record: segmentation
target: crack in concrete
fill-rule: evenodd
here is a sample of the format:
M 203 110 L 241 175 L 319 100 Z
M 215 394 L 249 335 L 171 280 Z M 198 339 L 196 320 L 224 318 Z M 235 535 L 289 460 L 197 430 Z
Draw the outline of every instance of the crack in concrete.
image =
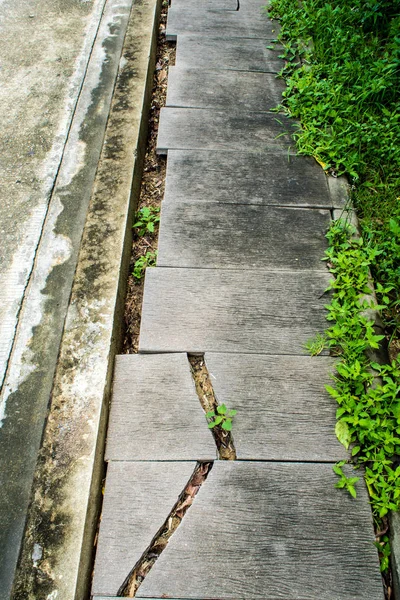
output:
M 213 387 L 208 369 L 205 361 L 205 357 L 188 354 L 188 359 L 197 394 L 200 402 L 205 413 L 212 411 L 216 411 L 219 404 L 215 393 Z M 232 432 L 224 430 L 221 426 L 217 425 L 211 430 L 218 450 L 220 460 L 237 460 L 236 450 L 234 444 Z
M 134 566 L 117 592 L 117 597 L 133 598 L 136 594 L 141 584 L 150 571 L 156 561 L 167 545 L 170 539 L 181 523 L 187 511 L 192 504 L 200 488 L 203 484 L 213 466 L 213 462 L 198 462 L 187 484 L 172 509 L 167 518 L 152 540 L 150 544 L 141 557 Z

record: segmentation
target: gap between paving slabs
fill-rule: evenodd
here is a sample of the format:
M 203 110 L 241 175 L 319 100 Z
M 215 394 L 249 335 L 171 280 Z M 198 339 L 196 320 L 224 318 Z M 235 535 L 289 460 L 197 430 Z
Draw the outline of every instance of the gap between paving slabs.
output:
M 160 208 L 164 194 L 166 171 L 166 158 L 156 154 L 160 109 L 165 106 L 169 67 L 175 64 L 176 43 L 166 41 L 165 33 L 168 10 L 168 6 L 164 3 L 162 7 L 157 47 L 156 64 L 149 115 L 148 134 L 140 193 L 137 210 L 147 207 Z M 125 305 L 125 332 L 123 344 L 123 352 L 128 354 L 137 353 L 140 328 L 144 283 L 144 269 L 148 263 L 147 259 L 154 262 L 157 251 L 158 239 L 158 226 L 152 233 L 148 231 L 140 237 L 135 229 L 131 252 L 130 268 Z M 139 260 L 143 261 L 143 268 L 140 278 L 133 275 L 136 264 Z
M 167 545 L 169 540 L 180 524 L 187 511 L 192 504 L 200 488 L 206 479 L 213 465 L 213 462 L 197 463 L 194 471 L 185 488 L 162 526 L 155 535 L 149 546 L 132 569 L 119 589 L 117 596 L 130 598 L 134 597 L 139 587 L 164 549 Z
M 201 404 L 206 414 L 210 412 L 217 413 L 217 409 L 219 405 L 212 384 L 209 372 L 205 362 L 204 356 L 188 354 L 188 359 L 197 394 Z M 224 430 L 220 424 L 215 426 L 211 430 L 216 443 L 220 459 L 225 460 L 236 460 L 237 456 L 231 431 Z

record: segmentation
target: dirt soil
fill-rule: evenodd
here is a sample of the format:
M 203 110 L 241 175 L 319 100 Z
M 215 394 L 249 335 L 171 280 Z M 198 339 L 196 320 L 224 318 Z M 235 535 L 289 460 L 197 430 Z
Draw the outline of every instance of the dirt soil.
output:
M 160 111 L 165 104 L 169 67 L 175 64 L 175 43 L 167 42 L 165 36 L 166 23 L 168 7 L 163 5 L 160 21 L 155 71 L 153 82 L 152 96 L 149 114 L 149 127 L 147 144 L 138 210 L 144 206 L 160 207 L 164 193 L 166 168 L 166 158 L 156 155 L 156 148 Z M 123 347 L 123 353 L 130 354 L 138 352 L 138 344 L 140 328 L 144 283 L 144 275 L 139 279 L 135 278 L 132 273 L 136 261 L 147 253 L 156 251 L 158 242 L 158 225 L 153 234 L 148 233 L 141 237 L 135 232 L 132 246 L 130 268 L 125 306 L 125 331 Z

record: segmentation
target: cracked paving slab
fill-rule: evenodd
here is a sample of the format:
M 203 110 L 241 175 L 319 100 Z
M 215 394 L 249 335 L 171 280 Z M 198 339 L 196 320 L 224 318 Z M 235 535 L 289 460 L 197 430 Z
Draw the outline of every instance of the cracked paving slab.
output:
M 196 466 L 196 462 L 151 462 L 145 463 L 111 462 L 108 467 L 106 487 L 92 589 L 93 596 L 116 596 L 126 577 L 148 547 L 158 530 L 162 526 L 190 478 Z
M 190 371 L 186 353 L 157 355 L 117 355 L 114 378 L 106 453 L 106 460 L 150 461 L 155 460 L 214 460 L 216 456 L 216 448 L 197 395 Z
M 335 436 L 336 413 L 337 403 L 325 392 L 325 384 L 331 383 L 330 373 L 334 372 L 335 359 L 329 357 L 287 356 L 206 353 L 205 358 L 216 397 L 219 403 L 225 403 L 229 408 L 238 410 L 234 420 L 233 432 L 238 460 L 264 460 L 333 462 L 348 458 L 348 453 Z
M 195 502 L 138 591 L 137 598 L 172 598 L 293 600 L 384 600 L 377 554 L 373 544 L 374 534 L 371 513 L 366 490 L 362 481 L 358 483 L 357 511 L 353 509 L 355 502 L 346 492 L 332 489 L 337 479 L 329 464 L 241 462 L 217 461 Z

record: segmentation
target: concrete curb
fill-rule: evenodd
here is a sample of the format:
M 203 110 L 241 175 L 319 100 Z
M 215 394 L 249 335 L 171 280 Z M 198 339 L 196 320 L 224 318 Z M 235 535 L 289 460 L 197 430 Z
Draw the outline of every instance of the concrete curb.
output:
M 113 361 L 121 336 L 121 323 L 131 244 L 131 223 L 138 196 L 147 130 L 147 112 L 151 89 L 161 0 L 143 0 L 133 6 L 128 26 L 104 142 L 85 225 L 56 371 L 50 409 L 37 468 L 23 550 L 13 594 L 14 600 L 56 600 L 83 600 L 89 591 L 93 544 L 99 513 L 101 481 L 103 476 L 103 453 Z
M 73 96 L 74 109 L 64 144 L 56 153 L 61 155 L 56 177 L 51 182 L 47 213 L 41 233 L 25 232 L 36 240 L 34 263 L 18 317 L 18 325 L 3 387 L 1 392 L 0 471 L 2 478 L 0 489 L 0 599 L 9 600 L 21 548 L 35 470 L 52 389 L 54 374 L 67 311 L 92 189 L 101 152 L 122 49 L 133 0 L 108 0 L 99 4 L 100 13 L 96 11 L 95 35 L 90 44 L 90 52 L 85 51 L 79 69 L 83 77 L 77 98 Z M 33 260 L 28 252 L 23 258 L 30 265 Z

